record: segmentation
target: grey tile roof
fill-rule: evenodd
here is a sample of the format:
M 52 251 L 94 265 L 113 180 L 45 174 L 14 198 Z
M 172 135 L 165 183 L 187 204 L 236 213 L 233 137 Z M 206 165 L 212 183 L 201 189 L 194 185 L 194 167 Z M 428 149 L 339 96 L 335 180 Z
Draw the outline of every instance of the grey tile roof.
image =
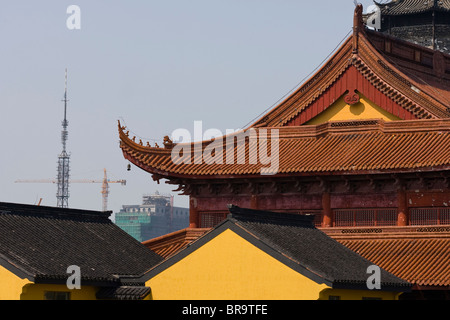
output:
M 120 283 L 122 277 L 131 283 L 134 278 L 160 262 L 163 258 L 158 255 L 127 234 L 112 222 L 109 218 L 110 213 L 92 211 L 33 206 L 18 204 L 0 203 L 0 264 L 9 269 L 35 282 L 44 282 L 65 283 L 68 277 L 67 268 L 72 265 L 80 266 L 81 275 L 81 284 L 94 283 Z
M 428 1 L 420 0 L 395 0 L 385 4 L 381 4 L 377 3 L 381 10 L 382 14 L 387 15 L 395 15 L 414 14 L 429 11 L 433 9 L 441 11 L 450 11 L 450 0 L 439 0 L 435 2 L 434 0 L 426 0 Z
M 333 287 L 358 288 L 367 289 L 367 280 L 371 274 L 367 273 L 368 267 L 374 264 L 328 236 L 313 225 L 314 215 L 305 216 L 293 214 L 277 213 L 244 209 L 230 205 L 230 213 L 228 220 L 244 230 L 275 251 L 289 260 L 291 267 L 307 272 L 312 277 Z M 381 286 L 387 290 L 394 290 L 399 287 L 406 288 L 411 287 L 411 284 L 381 269 Z
M 324 283 L 332 288 L 368 290 L 367 281 L 372 274 L 367 272 L 369 266 L 373 266 L 374 264 L 341 244 L 313 226 L 314 215 L 302 215 L 245 209 L 230 205 L 229 209 L 230 213 L 225 220 L 193 242 L 187 247 L 164 261 L 142 276 L 141 281 L 147 281 L 177 263 L 203 246 L 226 230 L 230 230 L 269 255 L 301 274 L 320 284 Z M 411 290 L 412 284 L 397 277 L 380 268 L 381 274 L 381 291 L 407 292 Z
M 122 286 L 118 287 L 108 287 L 102 288 L 98 291 L 96 295 L 97 299 L 128 300 L 141 300 L 150 294 L 151 290 L 149 287 L 137 286 Z

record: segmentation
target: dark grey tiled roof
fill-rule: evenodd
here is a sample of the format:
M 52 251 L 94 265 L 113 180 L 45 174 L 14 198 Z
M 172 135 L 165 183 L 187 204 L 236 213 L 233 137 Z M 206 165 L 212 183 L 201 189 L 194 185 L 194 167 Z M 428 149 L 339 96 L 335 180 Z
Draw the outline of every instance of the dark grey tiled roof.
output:
M 387 15 L 397 15 L 412 14 L 424 12 L 432 10 L 436 4 L 435 10 L 446 11 L 450 11 L 450 0 L 437 0 L 435 5 L 435 0 L 395 0 L 385 4 L 381 4 L 377 3 L 381 10 L 382 14 Z
M 0 264 L 36 282 L 65 282 L 68 277 L 67 268 L 72 265 L 80 266 L 82 284 L 97 282 L 108 283 L 119 283 L 121 276 L 129 281 L 162 261 L 161 257 L 144 246 L 113 223 L 109 218 L 110 213 L 80 210 L 33 206 L 17 204 L 0 203 Z
M 98 291 L 96 295 L 97 299 L 102 299 L 123 300 L 141 300 L 145 298 L 151 291 L 150 287 L 137 286 L 121 286 L 119 287 L 108 287 L 102 288 Z
M 256 211 L 230 206 L 230 214 L 228 220 L 242 228 L 265 244 L 292 261 L 293 266 L 297 265 L 334 287 L 358 287 L 367 288 L 366 283 L 370 275 L 367 271 L 368 267 L 374 264 L 336 241 L 314 227 L 313 222 L 314 216 L 305 216 L 290 214 Z M 409 283 L 381 269 L 381 283 L 383 288 L 410 287 Z

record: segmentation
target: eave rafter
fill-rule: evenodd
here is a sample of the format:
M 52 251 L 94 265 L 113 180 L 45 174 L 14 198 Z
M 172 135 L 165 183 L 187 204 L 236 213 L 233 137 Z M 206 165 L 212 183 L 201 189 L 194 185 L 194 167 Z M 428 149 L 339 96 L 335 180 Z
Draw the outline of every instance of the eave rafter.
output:
M 421 120 L 388 122 L 375 120 L 330 122 L 315 126 L 286 127 L 276 128 L 279 134 L 277 139 L 279 144 L 278 171 L 271 177 L 284 178 L 293 177 L 324 177 L 338 173 L 342 176 L 355 175 L 365 175 L 405 173 L 420 170 L 424 172 L 433 171 L 447 171 L 450 167 L 450 120 Z M 125 158 L 138 167 L 152 175 L 155 181 L 163 179 L 176 181 L 178 185 L 188 185 L 179 181 L 197 179 L 215 180 L 220 179 L 261 179 L 261 171 L 265 166 L 261 163 L 226 164 L 214 163 L 173 163 L 171 156 L 172 149 L 147 147 L 135 142 L 124 133 L 124 128 L 119 126 L 121 140 L 120 144 Z M 228 148 L 224 148 L 223 158 L 225 159 Z M 248 156 L 249 142 L 245 144 Z M 194 149 L 191 144 L 186 149 Z

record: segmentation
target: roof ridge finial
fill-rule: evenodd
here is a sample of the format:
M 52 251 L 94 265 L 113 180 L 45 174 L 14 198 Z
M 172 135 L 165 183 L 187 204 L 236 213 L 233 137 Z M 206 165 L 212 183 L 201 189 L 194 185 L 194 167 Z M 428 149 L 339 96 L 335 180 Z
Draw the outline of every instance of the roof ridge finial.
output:
M 355 3 L 356 7 L 354 12 L 353 33 L 353 53 L 356 54 L 358 53 L 359 46 L 358 42 L 359 38 L 359 33 L 363 31 L 364 30 L 363 11 L 363 5 L 359 3 L 356 2 L 356 0 L 355 1 Z

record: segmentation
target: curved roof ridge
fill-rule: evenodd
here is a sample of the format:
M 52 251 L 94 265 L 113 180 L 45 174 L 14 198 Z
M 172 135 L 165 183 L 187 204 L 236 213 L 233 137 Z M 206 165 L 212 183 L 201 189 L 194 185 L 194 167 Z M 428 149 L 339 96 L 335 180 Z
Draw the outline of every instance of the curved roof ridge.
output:
M 279 104 L 266 113 L 249 127 L 274 127 L 286 125 L 315 102 L 330 89 L 351 66 L 356 67 L 361 74 L 380 92 L 396 102 L 403 108 L 419 118 L 441 118 L 450 117 L 450 112 L 445 108 L 450 108 L 448 99 L 435 90 L 433 84 L 426 86 L 422 85 L 427 82 L 422 79 L 421 83 L 407 74 L 374 45 L 364 29 L 357 34 L 357 49 L 355 53 L 355 44 L 351 42 L 356 36 L 350 36 L 333 56 L 327 60 L 313 76 Z M 338 92 L 339 95 L 346 92 Z
M 278 131 L 274 137 L 269 136 L 267 146 L 272 145 L 272 139 L 278 139 L 279 149 L 279 169 L 276 174 L 320 175 L 338 171 L 359 174 L 390 172 L 406 172 L 420 168 L 424 171 L 431 170 L 450 170 L 450 119 L 418 120 L 387 122 L 378 119 L 366 120 L 337 121 L 316 125 L 289 127 L 263 128 Z M 207 162 L 203 157 L 206 151 L 211 152 L 212 148 L 200 150 L 202 158 L 197 155 L 195 160 L 201 159 L 201 163 L 192 160 L 192 144 L 182 151 L 191 151 L 190 162 L 172 160 L 172 151 L 155 149 L 143 151 L 129 144 L 120 143 L 125 158 L 140 168 L 152 174 L 155 180 L 199 177 L 208 178 L 215 178 L 228 176 L 239 177 L 250 177 L 259 176 L 266 167 L 262 163 L 249 161 L 251 152 L 257 150 L 258 139 L 252 142 L 248 138 L 243 145 L 236 144 L 230 148 L 226 139 L 213 147 L 214 151 L 219 153 L 223 162 Z M 405 141 L 411 141 L 411 147 L 406 154 L 398 155 L 398 148 L 404 145 Z M 441 145 L 439 152 L 429 153 L 427 148 L 432 143 Z M 330 154 L 340 154 L 344 150 L 349 150 L 348 158 L 336 157 L 330 158 Z M 245 153 L 245 164 L 236 160 L 239 150 Z M 375 152 L 376 156 L 368 159 L 369 152 Z M 228 164 L 229 151 L 234 161 Z M 372 141 L 379 141 L 375 145 Z
M 305 82 L 286 98 L 256 121 L 250 127 L 266 126 L 270 122 L 270 118 L 281 114 L 287 110 L 299 100 L 304 99 L 304 100 L 300 107 L 296 108 L 299 113 L 306 108 L 312 103 L 336 81 L 347 68 L 351 65 L 348 60 L 352 53 L 352 36 L 349 36 L 335 53 Z M 285 122 L 289 116 L 290 120 L 296 114 L 291 114 L 285 118 Z M 318 88 L 318 90 L 311 90 L 311 88 Z M 328 77 L 324 80 L 325 75 Z
M 444 107 L 450 107 L 450 98 L 444 96 L 437 92 L 433 85 L 425 86 L 426 81 L 421 78 L 417 71 L 414 74 L 408 73 L 395 61 L 394 57 L 380 51 L 379 46 L 375 46 L 373 37 L 376 37 L 388 40 L 391 43 L 395 42 L 411 48 L 416 48 L 421 51 L 426 51 L 435 54 L 441 54 L 450 60 L 450 55 L 413 44 L 382 33 L 370 30 L 366 30 L 364 37 L 361 37 L 364 44 L 371 47 L 370 54 L 377 58 L 379 61 L 372 60 L 370 64 L 378 63 L 378 71 L 385 71 L 392 74 L 390 81 L 396 83 L 389 86 L 396 87 L 398 91 L 403 84 L 403 95 L 411 99 L 422 108 L 438 117 L 448 117 L 450 114 L 445 112 Z M 366 51 L 363 52 L 367 59 Z M 434 74 L 429 75 L 434 77 Z M 418 93 L 417 89 L 421 90 Z M 423 92 L 426 96 L 424 98 Z

